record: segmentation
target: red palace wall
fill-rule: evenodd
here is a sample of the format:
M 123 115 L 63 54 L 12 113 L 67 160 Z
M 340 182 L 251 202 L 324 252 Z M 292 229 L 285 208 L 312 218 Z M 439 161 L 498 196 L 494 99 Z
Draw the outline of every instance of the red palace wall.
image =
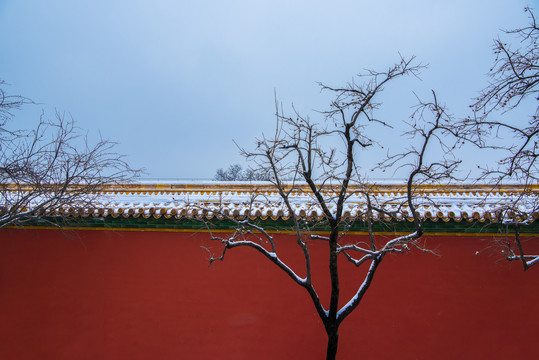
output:
M 323 327 L 306 292 L 268 261 L 250 249 L 235 249 L 228 252 L 225 261 L 208 266 L 208 255 L 200 246 L 208 246 L 208 235 L 177 232 L 18 230 L 0 231 L 0 359 L 324 359 L 326 339 Z M 539 293 L 539 267 L 524 273 L 520 264 L 499 261 L 487 251 L 474 254 L 489 245 L 479 237 L 426 237 L 428 247 L 437 251 L 441 256 L 414 251 L 408 254 L 387 256 L 374 279 L 373 285 L 358 308 L 341 325 L 338 359 L 517 359 L 536 352 Z M 327 260 L 324 251 L 327 243 L 312 244 L 317 290 L 326 303 L 328 296 Z M 348 298 L 359 281 L 358 270 L 344 260 L 340 266 L 343 277 L 343 298 Z M 301 265 L 301 257 L 292 238 L 283 236 L 277 242 L 287 260 L 295 266 Z

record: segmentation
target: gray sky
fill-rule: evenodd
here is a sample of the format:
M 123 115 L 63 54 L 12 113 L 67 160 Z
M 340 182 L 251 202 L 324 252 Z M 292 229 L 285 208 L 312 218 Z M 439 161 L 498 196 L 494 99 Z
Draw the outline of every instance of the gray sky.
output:
M 324 108 L 327 100 L 315 83 L 319 81 L 338 87 L 366 68 L 383 70 L 397 61 L 399 52 L 404 56 L 414 55 L 430 67 L 422 75 L 422 81 L 411 79 L 399 82 L 385 94 L 386 108 L 382 114 L 392 119 L 405 120 L 414 101 L 412 90 L 425 97 L 433 88 L 454 114 L 464 114 L 471 99 L 486 83 L 485 74 L 492 63 L 491 45 L 502 29 L 509 29 L 528 23 L 523 6 L 537 7 L 537 1 L 506 0 L 400 1 L 393 0 L 365 1 L 334 0 L 330 1 L 235 0 L 223 1 L 144 1 L 0 0 L 0 31 L 3 40 L 0 52 L 0 78 L 11 84 L 8 90 L 31 98 L 39 104 L 16 114 L 17 126 L 29 128 L 35 124 L 42 110 L 52 117 L 56 109 L 70 114 L 93 137 L 100 131 L 103 136 L 119 141 L 118 152 L 126 154 L 133 167 L 144 167 L 151 178 L 212 178 L 217 168 L 243 162 L 232 140 L 248 147 L 255 136 L 274 128 L 274 88 L 284 105 L 293 104 L 302 112 Z

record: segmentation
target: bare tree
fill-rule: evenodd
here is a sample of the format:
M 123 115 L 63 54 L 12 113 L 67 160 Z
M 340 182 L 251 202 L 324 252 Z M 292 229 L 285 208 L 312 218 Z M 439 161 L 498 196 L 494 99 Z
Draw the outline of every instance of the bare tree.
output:
M 388 146 L 391 141 L 382 135 L 392 124 L 374 117 L 380 104 L 376 102 L 384 87 L 399 78 L 408 75 L 416 76 L 423 67 L 415 64 L 413 58 L 403 60 L 383 72 L 370 71 L 359 77 L 360 83 L 352 82 L 343 87 L 329 87 L 321 84 L 321 88 L 336 95 L 328 110 L 321 112 L 322 121 L 315 122 L 296 113 L 293 117 L 285 116 L 276 104 L 277 124 L 275 132 L 271 137 L 264 136 L 256 140 L 255 150 L 242 150 L 242 154 L 259 168 L 271 174 L 271 180 L 280 196 L 278 201 L 254 196 L 243 218 L 232 215 L 222 206 L 203 209 L 236 224 L 235 232 L 229 236 L 211 233 L 211 239 L 221 243 L 222 247 L 217 256 L 209 249 L 211 263 L 217 260 L 224 260 L 227 250 L 239 247 L 251 247 L 283 271 L 297 284 L 307 291 L 324 326 L 328 337 L 327 359 L 336 359 L 340 324 L 357 308 L 371 284 L 377 270 L 388 253 L 404 253 L 413 248 L 424 250 L 420 240 L 423 234 L 423 219 L 418 210 L 418 185 L 425 182 L 450 180 L 458 161 L 451 158 L 431 161 L 433 146 L 445 146 L 444 136 L 450 134 L 446 126 L 451 120 L 434 95 L 432 101 L 419 103 L 409 123 L 411 139 L 409 147 L 390 156 L 379 164 L 384 168 L 409 167 L 405 196 L 389 198 L 377 196 L 373 186 L 367 183 L 358 156 L 363 150 L 383 144 Z M 294 237 L 304 260 L 305 269 L 294 269 L 284 261 L 272 234 L 251 220 L 248 214 L 253 214 L 260 205 L 278 209 L 292 220 Z M 310 245 L 315 241 L 327 242 L 329 276 L 331 280 L 329 304 L 323 304 L 313 283 Z M 343 257 L 357 267 L 366 266 L 362 283 L 342 307 L 338 258 Z M 413 221 L 414 230 L 409 233 L 388 238 L 377 237 L 373 229 L 373 223 L 385 220 L 393 222 L 407 219 Z M 353 222 L 363 222 L 368 232 L 368 240 L 358 242 L 357 238 L 346 236 Z M 350 216 L 350 206 L 357 206 L 360 202 L 363 210 L 359 216 Z M 321 221 L 329 228 L 329 234 L 317 232 Z M 311 213 L 319 213 L 318 220 L 312 221 Z M 292 179 L 286 183 L 283 178 Z M 301 204 L 296 202 L 299 196 Z
M 213 180 L 220 181 L 266 181 L 270 180 L 269 174 L 265 173 L 259 169 L 250 169 L 252 168 L 243 169 L 241 165 L 235 164 L 230 166 L 225 171 L 221 168 L 217 170 Z
M 13 118 L 13 111 L 32 101 L 23 97 L 6 94 L 2 87 L 6 85 L 0 81 L 0 229 L 11 225 L 22 226 L 28 221 L 47 218 L 76 207 L 90 207 L 97 198 L 99 192 L 105 185 L 127 181 L 139 172 L 131 169 L 121 156 L 114 151 L 115 143 L 102 139 L 91 145 L 87 139 L 75 125 L 73 120 L 57 113 L 54 120 L 48 120 L 42 115 L 36 128 L 30 131 L 20 130 L 10 131 L 5 125 Z
M 539 202 L 533 189 L 539 182 L 539 169 L 537 160 L 539 156 L 539 108 L 537 104 L 539 88 L 539 30 L 533 10 L 527 6 L 524 11 L 529 14 L 530 24 L 521 28 L 505 31 L 506 37 L 515 37 L 519 42 L 517 46 L 499 38 L 494 41 L 493 50 L 495 57 L 494 63 L 489 72 L 490 81 L 473 103 L 474 116 L 465 120 L 460 129 L 465 138 L 481 148 L 494 149 L 503 154 L 496 166 L 484 168 L 482 179 L 491 179 L 497 185 L 503 182 L 517 182 L 524 185 L 527 191 L 516 197 L 513 203 L 499 210 L 499 221 L 514 229 L 514 242 L 506 242 L 502 250 L 509 260 L 521 260 L 525 270 L 539 262 L 539 255 L 529 255 L 525 253 L 521 240 L 519 228 L 528 224 L 533 218 L 529 215 L 539 211 Z M 526 121 L 511 115 L 526 102 L 536 108 Z M 524 213 L 518 205 L 524 202 L 527 209 Z

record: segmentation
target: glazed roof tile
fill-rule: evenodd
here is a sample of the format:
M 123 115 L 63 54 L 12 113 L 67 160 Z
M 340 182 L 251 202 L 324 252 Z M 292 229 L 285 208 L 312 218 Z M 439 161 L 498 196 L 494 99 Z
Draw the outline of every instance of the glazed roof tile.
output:
M 49 215 L 96 217 L 150 217 L 210 219 L 224 215 L 239 218 L 286 220 L 290 218 L 290 214 L 274 186 L 267 183 L 225 183 L 209 182 L 193 184 L 128 184 L 111 186 L 100 193 L 93 194 L 95 198 L 92 206 L 78 204 L 47 211 Z M 504 221 L 508 220 L 525 221 L 533 221 L 539 217 L 539 187 L 524 187 L 520 185 L 505 185 L 494 188 L 488 185 L 467 184 L 446 186 L 438 185 L 417 186 L 415 203 L 421 218 L 436 221 Z M 365 196 L 361 192 L 369 188 L 372 201 L 399 219 L 412 221 L 411 213 L 405 204 L 406 186 L 385 183 L 384 185 L 354 186 L 349 187 L 349 195 L 344 208 L 344 216 L 351 219 L 362 218 L 367 209 Z M 290 202 L 295 213 L 308 220 L 322 220 L 322 212 L 306 185 L 296 186 L 291 193 Z M 329 188 L 323 192 L 327 199 L 332 197 L 332 192 Z M 382 219 L 388 215 L 375 213 L 375 219 Z M 334 210 L 336 205 L 330 200 L 329 207 Z

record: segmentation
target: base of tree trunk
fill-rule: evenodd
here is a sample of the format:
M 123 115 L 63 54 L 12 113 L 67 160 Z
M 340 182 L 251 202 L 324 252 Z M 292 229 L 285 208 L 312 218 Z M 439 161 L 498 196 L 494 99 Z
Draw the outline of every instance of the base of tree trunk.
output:
M 335 329 L 334 333 L 328 334 L 328 342 L 326 360 L 335 360 L 336 358 L 337 351 L 338 347 L 338 331 L 336 330 Z

